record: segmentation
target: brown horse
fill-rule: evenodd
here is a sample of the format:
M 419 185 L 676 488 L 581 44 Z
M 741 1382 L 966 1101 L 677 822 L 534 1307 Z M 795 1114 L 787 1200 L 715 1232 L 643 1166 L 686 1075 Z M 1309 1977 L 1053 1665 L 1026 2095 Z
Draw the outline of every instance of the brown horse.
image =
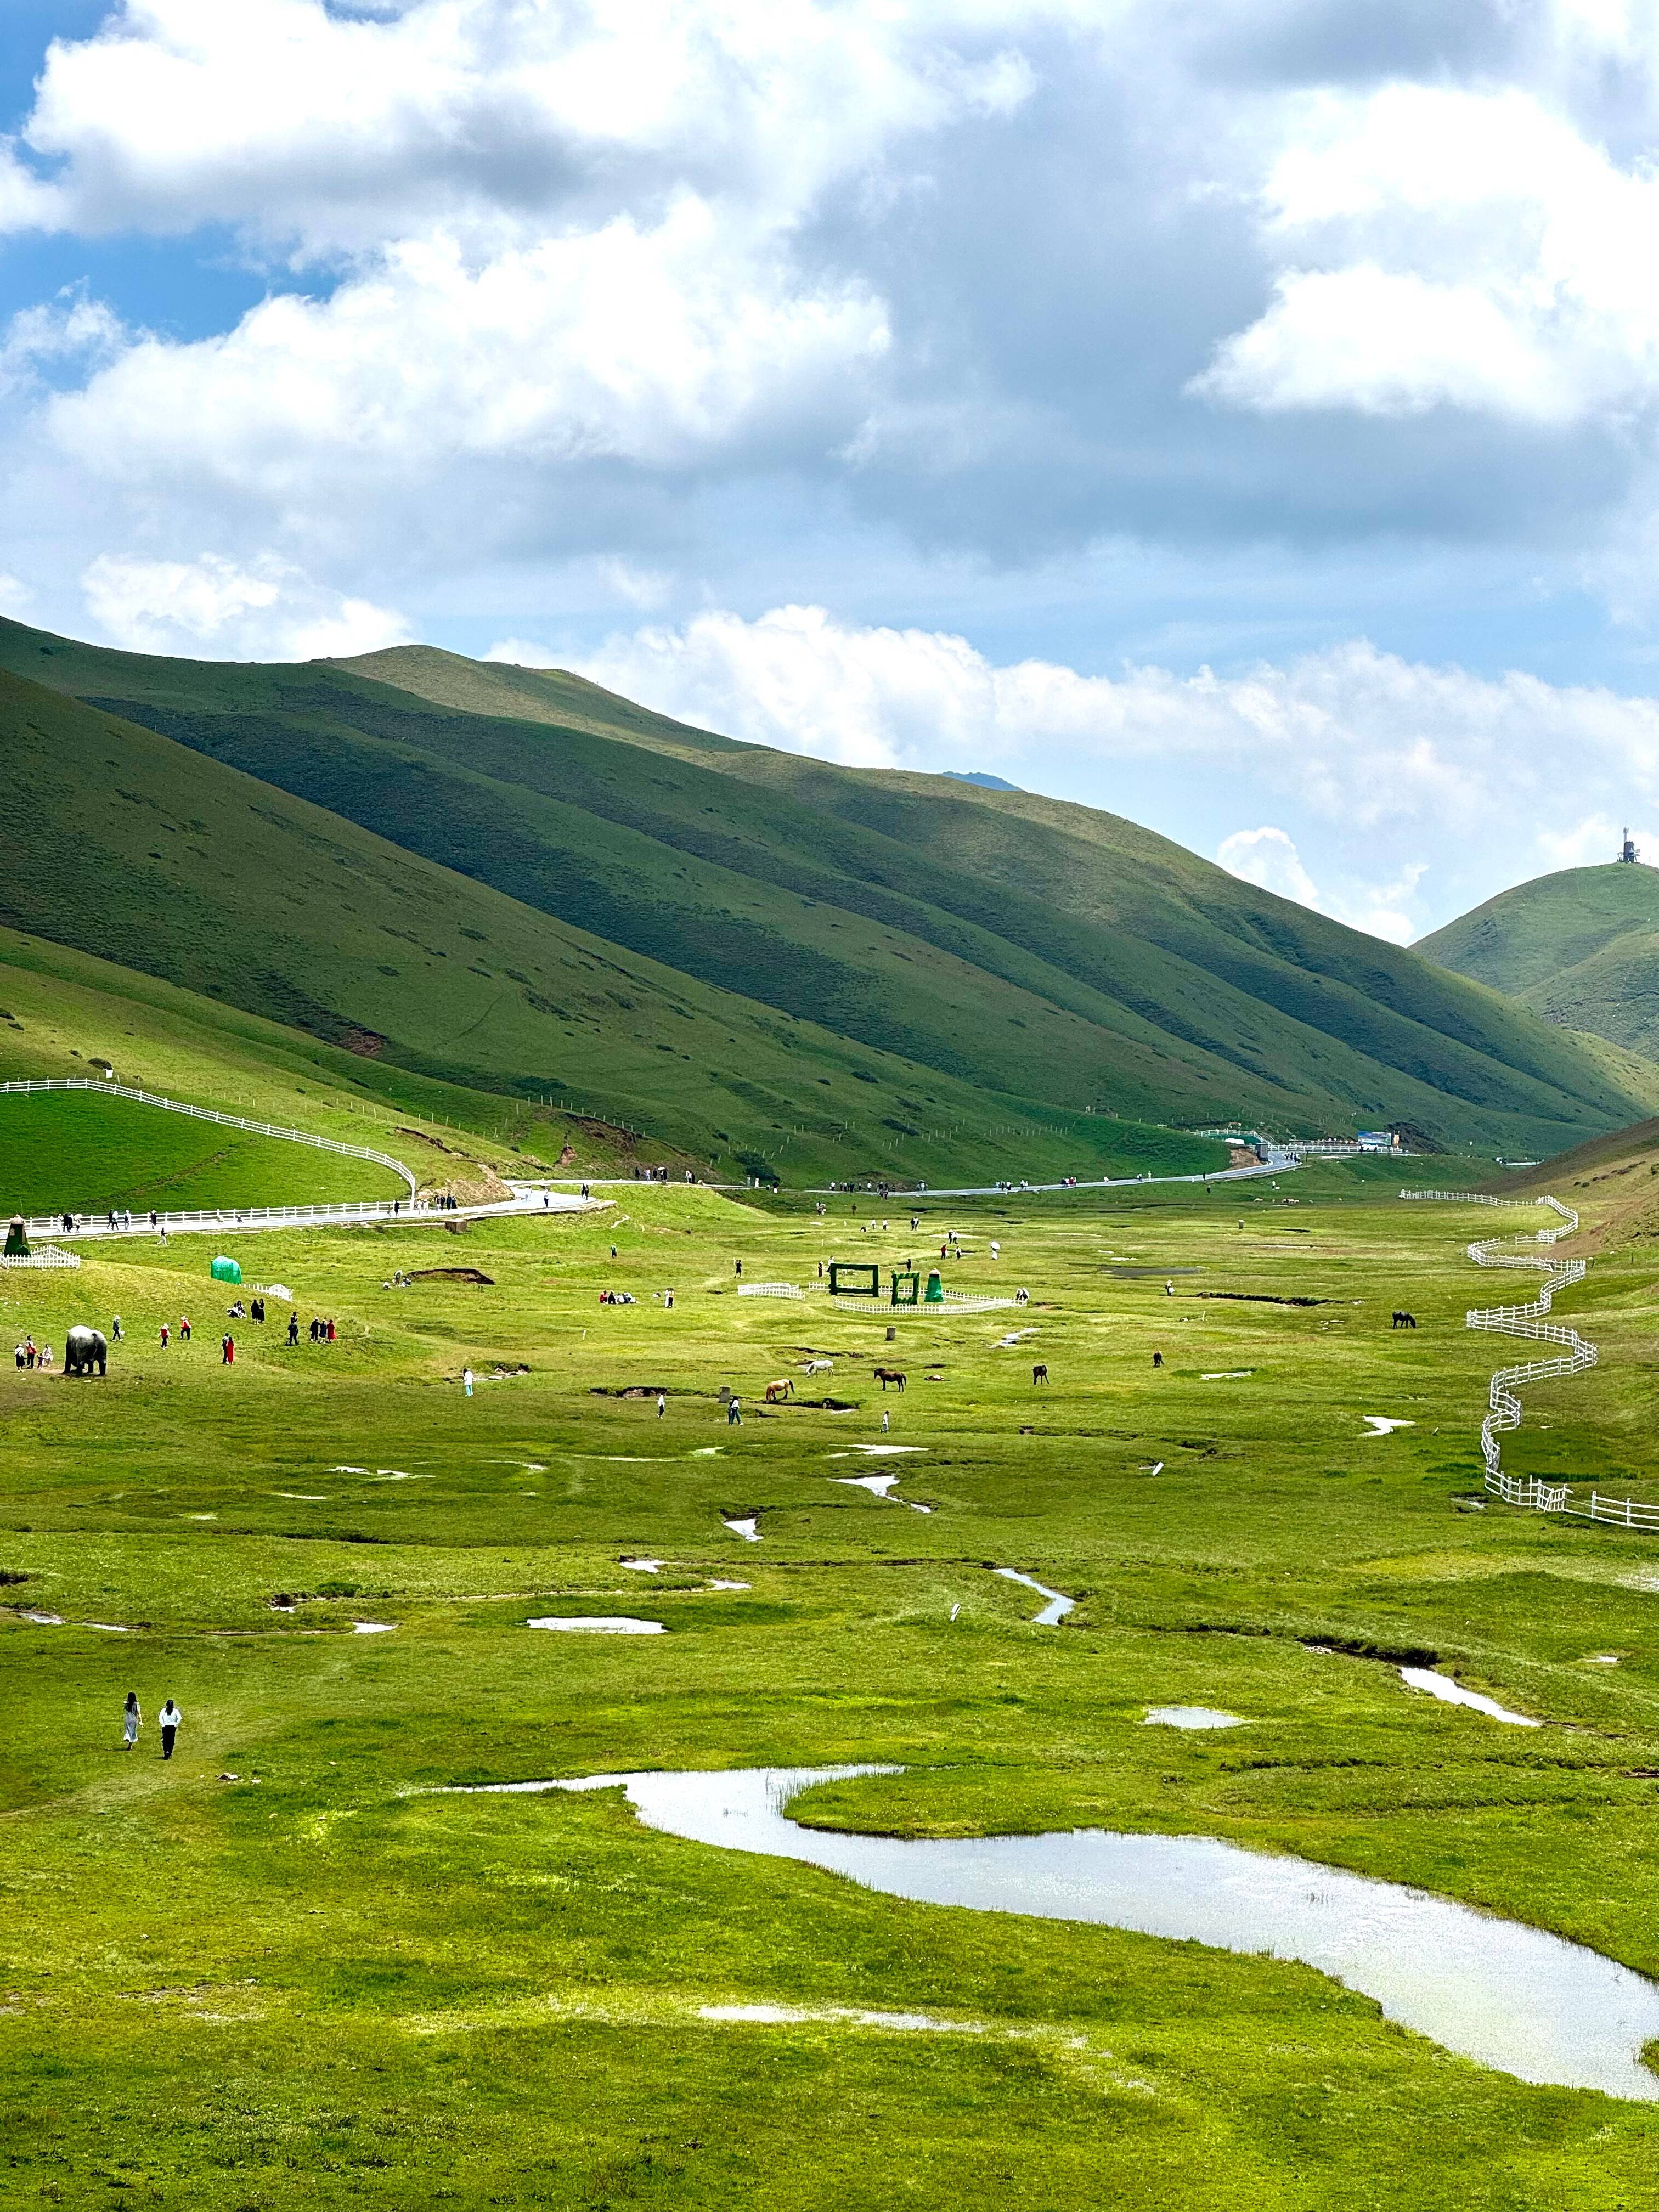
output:
M 884 1392 L 890 1382 L 896 1384 L 901 1394 L 905 1390 L 907 1381 L 905 1371 L 878 1367 L 873 1370 L 873 1378 L 880 1382 Z
M 777 1402 L 793 1395 L 793 1379 L 785 1377 L 767 1383 L 764 1391 L 765 1402 L 769 1404 Z
M 1040 1384 L 1048 1385 L 1049 1379 L 1047 1364 L 1036 1364 L 1032 1368 L 1032 1382 L 1034 1387 Z

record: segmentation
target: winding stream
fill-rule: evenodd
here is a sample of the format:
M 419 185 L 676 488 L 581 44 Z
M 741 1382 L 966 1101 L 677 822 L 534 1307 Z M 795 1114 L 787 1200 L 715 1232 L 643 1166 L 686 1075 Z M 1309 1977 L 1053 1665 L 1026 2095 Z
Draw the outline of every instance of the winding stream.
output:
M 1625 2100 L 1659 2100 L 1659 2080 L 1640 2063 L 1642 2045 L 1659 2035 L 1659 1987 L 1615 1961 L 1558 1936 L 1420 1891 L 1292 1857 L 1262 1855 L 1212 1838 L 1088 1831 L 969 1839 L 907 1839 L 803 1829 L 784 1816 L 791 1799 L 817 1783 L 902 1771 L 888 1765 L 614 1775 L 489 1785 L 457 1794 L 515 1794 L 622 1788 L 645 1826 L 706 1845 L 789 1859 L 834 1871 L 873 1891 L 921 1903 L 1096 1923 L 1304 1963 L 1376 2001 L 1385 2014 L 1475 2062 L 1530 2082 L 1598 2090 Z

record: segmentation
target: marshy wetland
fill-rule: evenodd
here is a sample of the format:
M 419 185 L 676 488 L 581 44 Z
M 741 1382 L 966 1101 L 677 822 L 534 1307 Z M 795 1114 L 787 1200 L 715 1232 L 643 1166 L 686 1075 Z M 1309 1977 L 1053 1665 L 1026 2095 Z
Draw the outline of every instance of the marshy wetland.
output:
M 1642 2045 L 1659 2029 L 1659 1538 L 1471 1504 L 1487 1376 L 1507 1347 L 1462 1328 L 1490 1292 L 1462 1245 L 1537 1217 L 1398 1202 L 1398 1173 L 1313 1169 L 1272 1185 L 919 1201 L 934 1245 L 959 1231 L 951 1287 L 1030 1289 L 1018 1345 L 997 1312 L 879 1322 L 823 1298 L 738 1299 L 732 1274 L 813 1285 L 819 1258 L 904 1259 L 863 1228 L 870 1202 L 617 1188 L 601 1213 L 483 1222 L 453 1239 L 490 1282 L 382 1285 L 453 1250 L 437 1224 L 262 1236 L 257 1267 L 337 1322 L 332 1346 L 246 1327 L 225 1370 L 202 1239 L 97 1248 L 77 1273 L 0 1275 L 7 1325 L 58 1344 L 70 1321 L 125 1322 L 105 1382 L 6 1370 L 1 1590 L 3 2202 L 283 2205 L 1030 2206 L 1632 2208 L 1649 2201 L 1659 2124 Z M 1598 1369 L 1532 1391 L 1507 1467 L 1650 1497 L 1655 1248 L 1566 1187 L 1595 1264 L 1558 1310 L 1602 1346 Z M 764 1384 L 828 1353 L 846 1412 L 762 1401 Z M 155 1715 L 171 1694 L 185 1712 L 176 1756 L 160 1759 Z M 134 1754 L 119 1740 L 129 1687 L 145 1712 Z M 576 1619 L 660 1632 L 538 1632 Z M 671 1784 L 705 1808 L 659 1818 Z M 187 1310 L 196 1342 L 159 1344 Z

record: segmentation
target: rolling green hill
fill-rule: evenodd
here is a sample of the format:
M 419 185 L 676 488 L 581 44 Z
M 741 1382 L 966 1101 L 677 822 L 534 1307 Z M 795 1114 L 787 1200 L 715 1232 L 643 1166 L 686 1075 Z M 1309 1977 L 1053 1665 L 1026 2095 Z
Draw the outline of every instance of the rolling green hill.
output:
M 845 1178 L 925 1158 L 931 1180 L 950 1172 L 1126 1172 L 1225 1164 L 1220 1145 L 974 1087 L 634 956 L 183 745 L 34 684 L 0 675 L 0 716 L 9 773 L 0 793 L 6 872 L 0 884 L 0 918 L 27 939 L 43 937 L 276 1024 L 334 1066 L 356 1066 L 364 1091 L 470 1128 L 509 1133 L 556 1165 L 568 1140 L 585 1162 L 595 1135 L 554 1109 L 625 1126 L 740 1180 L 747 1171 Z M 24 1053 L 13 1073 L 71 1072 Z
M 1557 1024 L 1589 1032 L 1646 1055 L 1659 1056 L 1659 869 L 1613 863 L 1553 873 L 1514 887 L 1426 937 L 1413 949 L 1446 969 L 1480 981 Z
M 62 866 L 36 870 L 13 919 L 135 966 L 180 976 L 229 1000 L 443 1080 L 559 1097 L 576 1089 L 695 1149 L 745 1151 L 823 1174 L 877 1167 L 939 1178 L 994 1132 L 1016 1173 L 1040 1165 L 1030 1143 L 1125 1153 L 1150 1140 L 1102 1130 L 1102 1119 L 1196 1126 L 1238 1115 L 1290 1133 L 1391 1121 L 1441 1143 L 1557 1150 L 1659 1105 L 1659 1074 L 1638 1061 L 1613 1063 L 1437 967 L 1256 890 L 1119 817 L 937 776 L 848 769 L 720 738 L 655 715 L 571 676 L 477 664 L 424 647 L 292 668 L 165 660 L 97 649 L 0 623 L 0 665 L 82 702 L 159 776 L 183 746 L 217 764 L 191 774 L 259 825 L 244 856 L 223 819 L 192 832 L 193 811 L 171 799 L 166 834 L 137 835 L 156 796 L 98 802 L 123 887 L 116 902 L 76 900 Z M 167 916 L 165 958 L 147 921 L 176 870 L 188 910 Z M 114 775 L 86 743 L 82 773 Z

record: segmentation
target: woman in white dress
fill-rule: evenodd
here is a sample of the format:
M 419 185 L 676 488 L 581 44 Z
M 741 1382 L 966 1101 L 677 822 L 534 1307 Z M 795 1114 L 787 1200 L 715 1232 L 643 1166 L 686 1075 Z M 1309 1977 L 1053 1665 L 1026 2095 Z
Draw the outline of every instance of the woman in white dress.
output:
M 131 1691 L 127 1693 L 124 1715 L 124 1742 L 125 1749 L 130 1752 L 135 1746 L 142 1720 L 142 1716 L 137 1693 Z

